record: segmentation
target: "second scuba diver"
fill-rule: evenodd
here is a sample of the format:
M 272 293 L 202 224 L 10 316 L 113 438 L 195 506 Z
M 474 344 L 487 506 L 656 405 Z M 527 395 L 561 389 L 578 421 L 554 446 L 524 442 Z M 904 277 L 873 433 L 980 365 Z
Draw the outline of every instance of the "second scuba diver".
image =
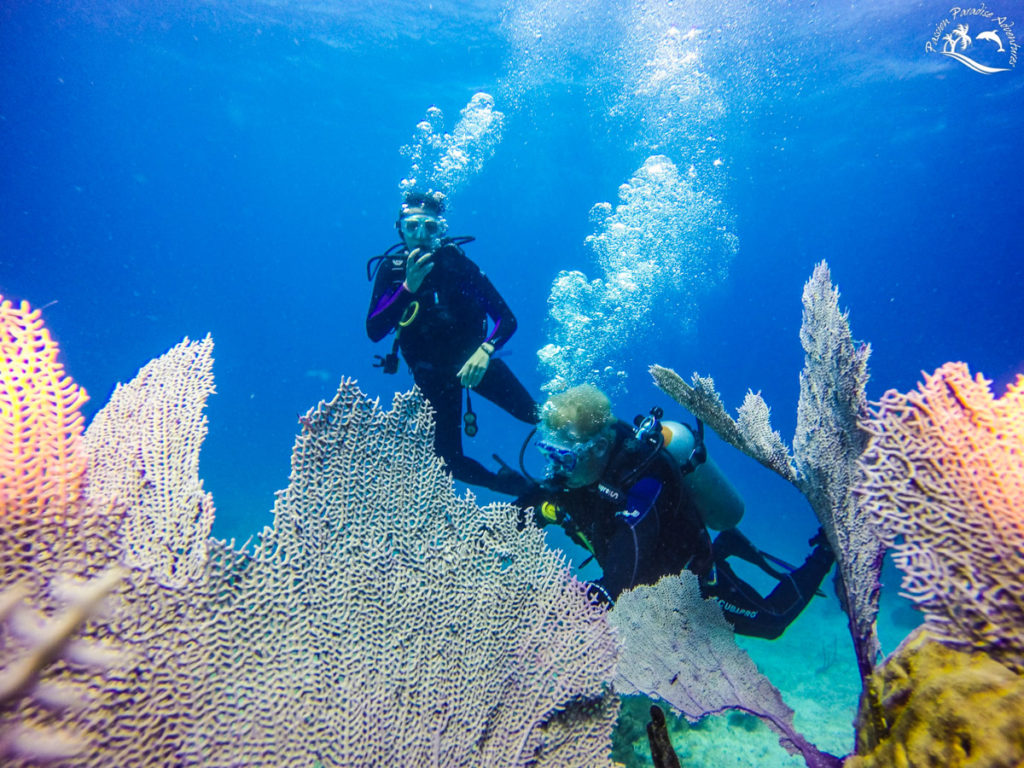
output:
M 531 507 L 537 525 L 558 524 L 578 543 L 590 551 L 604 572 L 595 585 L 607 600 L 614 601 L 622 591 L 687 569 L 697 574 L 703 595 L 716 599 L 737 633 L 771 639 L 779 637 L 813 597 L 835 560 L 821 530 L 810 542 L 815 547 L 802 565 L 792 568 L 758 550 L 735 527 L 743 510 L 739 497 L 706 456 L 700 425 L 696 431 L 675 422 L 661 421 L 657 408 L 635 428 L 613 416 L 608 398 L 597 388 L 585 384 L 550 397 L 541 411 L 538 446 L 548 461 L 548 479 L 516 501 L 523 510 Z M 734 556 L 756 565 L 779 582 L 766 597 L 737 575 L 727 560 Z M 707 526 L 722 530 L 712 543 Z
M 379 366 L 389 373 L 396 373 L 398 349 L 411 370 L 414 380 L 435 411 L 435 449 L 456 479 L 515 496 L 533 487 L 523 476 L 504 465 L 495 473 L 463 454 L 462 427 L 470 437 L 476 433 L 476 416 L 471 407 L 470 391 L 478 393 L 518 419 L 531 425 L 537 422 L 537 404 L 503 360 L 493 357 L 517 330 L 516 318 L 490 281 L 460 247 L 473 238 L 447 238 L 441 193 L 410 193 L 402 204 L 396 224 L 403 242 L 368 264 L 368 277 L 372 277 L 371 266 L 376 262 L 376 274 L 366 325 L 370 340 L 379 341 L 392 331 L 397 335 L 391 354 L 380 358 Z M 466 391 L 466 413 L 462 408 L 463 387 Z

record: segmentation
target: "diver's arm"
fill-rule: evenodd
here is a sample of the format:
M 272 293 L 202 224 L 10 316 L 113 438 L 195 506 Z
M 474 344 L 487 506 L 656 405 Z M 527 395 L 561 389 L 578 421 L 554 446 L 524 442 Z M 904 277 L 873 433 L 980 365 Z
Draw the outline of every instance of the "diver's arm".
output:
M 404 286 L 404 269 L 395 268 L 391 263 L 386 263 L 377 273 L 366 321 L 367 334 L 372 341 L 379 341 L 396 328 L 403 314 L 415 297 Z
M 511 337 L 517 329 L 517 321 L 510 308 L 484 273 L 476 268 L 473 277 L 473 290 L 480 299 L 483 307 L 493 322 L 493 327 L 484 342 L 491 344 L 495 350 L 501 348 Z

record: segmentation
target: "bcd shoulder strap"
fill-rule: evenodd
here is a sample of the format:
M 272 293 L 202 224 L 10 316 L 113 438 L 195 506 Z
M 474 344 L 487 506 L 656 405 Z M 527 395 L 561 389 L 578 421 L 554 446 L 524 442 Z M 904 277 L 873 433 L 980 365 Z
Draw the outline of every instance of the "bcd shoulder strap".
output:
M 404 247 L 404 243 L 399 242 L 391 246 L 382 254 L 371 257 L 366 264 L 366 272 L 368 281 L 372 282 L 375 278 L 381 266 L 386 259 L 394 256 L 397 251 Z

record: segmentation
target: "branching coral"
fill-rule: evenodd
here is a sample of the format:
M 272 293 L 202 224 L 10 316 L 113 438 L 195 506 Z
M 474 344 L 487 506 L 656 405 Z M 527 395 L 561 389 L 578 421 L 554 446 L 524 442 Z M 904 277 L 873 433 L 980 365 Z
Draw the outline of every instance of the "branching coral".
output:
M 853 342 L 847 315 L 839 309 L 839 291 L 832 286 L 828 269 L 823 261 L 815 269 L 803 292 L 803 318 L 800 335 L 805 354 L 805 367 L 801 373 L 796 432 L 793 444 L 798 487 L 808 498 L 834 550 L 840 577 L 840 596 L 850 624 L 850 630 L 862 679 L 871 672 L 880 650 L 875 631 L 880 585 L 879 578 L 884 550 L 871 525 L 869 515 L 851 491 L 857 476 L 857 463 L 867 445 L 868 433 L 859 425 L 868 415 L 865 388 L 868 380 L 867 363 L 871 347 Z
M 714 380 L 710 377 L 702 377 L 695 373 L 691 384 L 687 384 L 675 371 L 654 364 L 650 370 L 657 385 L 671 397 L 703 421 L 724 440 L 791 482 L 796 482 L 796 475 L 788 449 L 780 434 L 770 427 L 770 410 L 759 393 L 748 392 L 735 420 L 726 411 L 724 403 L 714 387 Z
M 89 458 L 88 492 L 91 499 L 116 499 L 127 511 L 119 541 L 126 563 L 140 567 L 162 584 L 180 587 L 201 574 L 206 562 L 206 546 L 213 520 L 213 503 L 210 494 L 204 492 L 198 474 L 200 446 L 206 434 L 205 402 L 214 390 L 212 372 L 212 339 L 208 336 L 199 342 L 185 340 L 142 368 L 132 382 L 118 385 L 107 405 L 96 414 L 86 433 L 85 445 Z
M 74 507 L 80 499 L 80 484 L 86 460 L 79 446 L 83 422 L 79 408 L 87 399 L 85 391 L 67 376 L 57 359 L 58 348 L 45 327 L 39 310 L 32 310 L 25 301 L 18 308 L 0 295 L 0 514 L 18 513 L 33 516 L 46 509 L 52 514 Z

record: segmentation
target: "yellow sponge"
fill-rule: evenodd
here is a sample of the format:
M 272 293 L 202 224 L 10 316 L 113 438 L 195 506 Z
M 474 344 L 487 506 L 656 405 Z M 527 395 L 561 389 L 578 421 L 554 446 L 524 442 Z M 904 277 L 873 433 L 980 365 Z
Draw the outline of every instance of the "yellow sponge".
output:
M 858 714 L 857 752 L 844 763 L 844 768 L 910 768 L 943 767 L 998 768 L 1024 765 L 1024 678 L 982 653 L 959 651 L 943 645 L 921 630 L 908 638 L 873 674 Z

